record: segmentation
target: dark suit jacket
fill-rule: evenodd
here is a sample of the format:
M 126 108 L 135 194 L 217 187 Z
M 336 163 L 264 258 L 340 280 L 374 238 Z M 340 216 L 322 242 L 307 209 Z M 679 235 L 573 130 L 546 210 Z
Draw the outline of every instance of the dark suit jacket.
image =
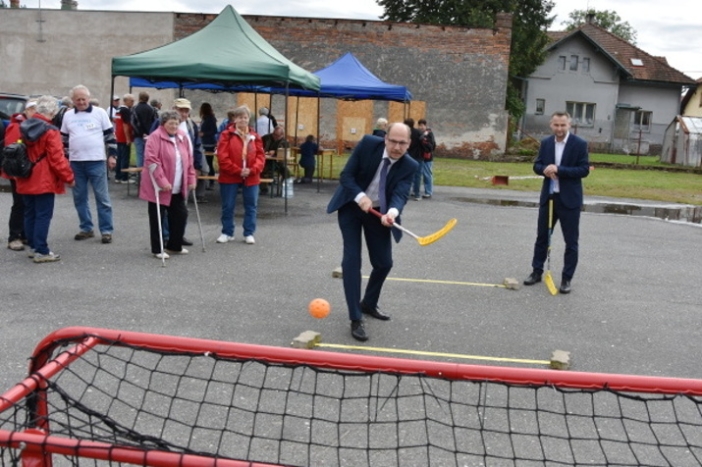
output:
M 332 213 L 348 203 L 355 203 L 354 199 L 360 192 L 365 192 L 372 181 L 382 160 L 383 153 L 385 148 L 384 139 L 366 134 L 355 148 L 345 167 L 340 174 L 340 184 L 330 201 L 327 208 L 327 213 Z M 418 164 L 406 153 L 396 162 L 391 165 L 387 175 L 386 184 L 386 198 L 388 202 L 388 208 L 394 207 L 401 213 L 407 201 L 414 174 L 417 170 Z M 392 229 L 395 240 L 399 242 L 402 232 L 398 229 Z M 400 222 L 399 215 L 396 220 Z
M 569 134 L 561 162 L 558 168 L 558 174 L 561 200 L 564 206 L 570 209 L 580 208 L 583 203 L 583 197 L 582 178 L 587 177 L 589 173 L 588 147 L 586 141 L 574 134 Z M 534 163 L 533 170 L 538 175 L 544 175 L 543 171 L 549 164 L 555 164 L 555 137 L 553 135 L 542 140 L 538 155 Z M 542 207 L 548 203 L 551 179 L 545 178 L 542 187 L 540 201 Z

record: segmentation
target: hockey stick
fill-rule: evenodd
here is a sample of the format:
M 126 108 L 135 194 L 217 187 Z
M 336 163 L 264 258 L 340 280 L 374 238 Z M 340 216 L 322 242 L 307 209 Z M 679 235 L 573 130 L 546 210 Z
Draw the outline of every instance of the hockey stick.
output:
M 555 285 L 550 269 L 550 256 L 552 243 L 551 242 L 553 230 L 553 180 L 551 180 L 550 188 L 549 201 L 549 218 L 548 223 L 549 233 L 548 238 L 547 261 L 547 268 L 544 277 L 544 283 L 547 287 L 548 291 L 553 295 L 557 295 L 558 291 Z
M 435 242 L 444 236 L 453 229 L 457 222 L 457 219 L 451 218 L 443 228 L 432 234 L 422 237 L 420 237 L 410 231 L 398 223 L 394 223 L 391 225 L 417 240 L 420 246 L 425 246 Z M 378 217 L 378 218 L 382 218 L 383 215 L 372 207 L 369 212 Z

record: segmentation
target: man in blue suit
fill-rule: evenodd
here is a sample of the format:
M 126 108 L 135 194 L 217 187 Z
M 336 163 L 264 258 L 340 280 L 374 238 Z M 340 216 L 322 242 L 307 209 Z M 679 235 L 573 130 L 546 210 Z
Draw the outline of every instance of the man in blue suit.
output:
M 393 265 L 391 235 L 399 242 L 402 234 L 398 229 L 391 229 L 392 223 L 401 220 L 399 216 L 407 200 L 417 164 L 407 153 L 411 135 L 409 127 L 401 123 L 392 123 L 384 138 L 368 135 L 359 142 L 340 175 L 340 184 L 329 203 L 327 209 L 328 214 L 338 210 L 338 221 L 343 241 L 343 252 L 342 267 L 344 290 L 350 318 L 352 336 L 359 341 L 365 341 L 369 338 L 365 331 L 362 318 L 363 313 L 385 322 L 391 318 L 379 310 L 377 305 L 383 284 Z M 361 279 L 362 231 L 366 241 L 372 268 L 363 299 L 361 299 Z M 381 212 L 382 218 L 377 217 L 369 212 L 372 207 Z
M 567 112 L 556 112 L 551 116 L 550 127 L 554 134 L 542 140 L 539 152 L 533 167 L 534 173 L 545 176 L 541 193 L 536 238 L 532 263 L 533 271 L 524 281 L 524 285 L 532 285 L 541 281 L 548 250 L 549 222 L 549 197 L 553 198 L 554 208 L 552 229 L 559 219 L 565 243 L 564 264 L 559 292 L 566 294 L 571 292 L 571 280 L 575 272 L 578 260 L 578 246 L 580 213 L 583 202 L 582 178 L 587 177 L 589 173 L 588 146 L 586 141 L 576 135 L 569 133 L 571 118 Z

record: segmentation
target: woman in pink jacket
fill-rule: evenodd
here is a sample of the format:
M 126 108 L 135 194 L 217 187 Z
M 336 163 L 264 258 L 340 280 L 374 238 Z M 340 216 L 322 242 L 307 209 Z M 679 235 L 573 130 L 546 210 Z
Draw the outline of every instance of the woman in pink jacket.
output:
M 60 255 L 51 252 L 47 242 L 50 223 L 54 213 L 55 195 L 65 193 L 65 183 L 74 186 L 74 175 L 64 154 L 62 140 L 58 129 L 51 125 L 51 118 L 58 112 L 57 98 L 50 96 L 42 96 L 36 100 L 36 114 L 19 124 L 18 135 L 14 136 L 9 128 L 5 138 L 16 141 L 20 139 L 26 146 L 28 158 L 35 164 L 29 177 L 25 178 L 15 178 L 17 193 L 23 196 L 24 212 L 24 228 L 30 248 L 29 256 L 36 263 L 54 262 L 60 260 Z
M 234 240 L 234 214 L 237 191 L 241 188 L 245 213 L 244 212 L 243 229 L 244 241 L 248 244 L 255 244 L 254 235 L 256 227 L 257 206 L 261 173 L 265 163 L 265 157 L 262 141 L 259 135 L 249 129 L 250 112 L 246 105 L 233 109 L 232 114 L 234 123 L 230 125 L 221 133 L 217 148 L 217 156 L 220 172 L 219 179 L 221 200 L 222 204 L 221 213 L 222 231 L 216 242 L 221 243 L 226 243 Z
M 168 253 L 163 252 L 163 258 L 170 258 L 169 254 L 187 254 L 188 250 L 182 247 L 184 233 L 188 215 L 186 204 L 189 190 L 194 189 L 197 181 L 190 142 L 187 134 L 178 129 L 180 122 L 179 114 L 174 111 L 166 111 L 161 114 L 159 127 L 149 135 L 145 146 L 144 171 L 138 197 L 148 202 L 151 250 L 155 257 L 162 259 L 160 247 L 161 243 L 157 209 L 161 210 L 161 217 L 167 218 L 170 232 L 168 241 L 165 247 Z M 159 189 L 158 206 L 157 205 L 156 193 L 149 172 L 154 165 L 153 176 Z

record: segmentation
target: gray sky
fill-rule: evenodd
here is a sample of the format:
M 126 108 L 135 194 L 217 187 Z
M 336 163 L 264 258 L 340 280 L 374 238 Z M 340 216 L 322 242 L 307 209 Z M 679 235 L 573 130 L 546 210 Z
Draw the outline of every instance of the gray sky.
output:
M 702 16 L 698 15 L 700 0 L 676 0 L 670 3 L 659 0 L 556 0 L 552 14 L 556 15 L 553 29 L 560 29 L 561 22 L 567 20 L 570 11 L 591 8 L 599 10 L 613 10 L 625 21 L 629 22 L 637 33 L 637 46 L 651 55 L 666 57 L 670 65 L 696 79 L 702 77 Z M 369 19 L 378 19 L 382 12 L 375 0 L 356 0 L 352 2 L 337 0 L 283 0 L 276 2 L 257 0 L 235 0 L 231 4 L 241 14 L 254 14 L 288 16 Z M 165 11 L 219 13 L 228 3 L 222 0 L 174 1 L 154 0 L 78 0 L 80 10 Z M 35 9 L 40 1 L 42 8 L 60 8 L 60 0 L 23 0 L 22 4 Z

